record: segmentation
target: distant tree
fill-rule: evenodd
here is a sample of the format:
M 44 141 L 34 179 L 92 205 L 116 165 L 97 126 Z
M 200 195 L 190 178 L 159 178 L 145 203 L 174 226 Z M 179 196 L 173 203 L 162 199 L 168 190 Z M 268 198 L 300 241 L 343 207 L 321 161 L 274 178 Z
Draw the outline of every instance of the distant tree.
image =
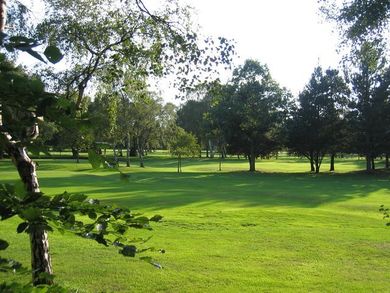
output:
M 107 144 L 115 145 L 118 140 L 117 134 L 118 130 L 118 126 L 117 122 L 120 100 L 118 93 L 114 90 L 112 85 L 106 85 L 99 87 L 94 100 L 90 105 L 88 110 L 89 118 L 93 121 L 92 126 L 94 137 L 96 142 L 103 142 Z
M 288 94 L 286 90 L 282 89 L 272 78 L 267 67 L 254 60 L 246 60 L 244 65 L 239 67 L 234 70 L 231 83 L 225 87 L 221 98 L 213 107 L 212 113 L 215 119 L 221 127 L 229 149 L 233 153 L 241 153 L 246 155 L 249 161 L 250 171 L 255 171 L 255 161 L 257 156 L 266 156 L 277 150 L 278 144 L 275 138 L 276 130 L 281 123 L 285 112 L 284 107 L 287 103 Z
M 178 174 L 182 172 L 182 157 L 193 157 L 197 155 L 199 151 L 199 146 L 196 141 L 196 139 L 194 135 L 185 131 L 185 130 L 177 126 L 175 135 L 172 140 L 170 146 L 170 153 L 177 157 L 178 161 L 177 170 Z
M 171 141 L 175 134 L 177 123 L 176 125 L 177 118 L 177 114 L 176 110 L 177 108 L 174 104 L 170 103 L 166 103 L 162 108 L 162 110 L 159 117 L 158 116 L 159 130 L 160 128 L 159 137 L 159 146 L 163 149 L 169 149 L 169 146 Z
M 188 100 L 178 109 L 177 114 L 177 125 L 182 128 L 186 131 L 192 133 L 197 139 L 198 145 L 204 145 L 208 152 L 208 144 L 203 123 L 203 118 L 205 114 L 208 110 L 208 102 L 204 99 L 199 100 Z
M 366 170 L 369 171 L 375 169 L 374 160 L 376 157 L 383 153 L 382 149 L 389 127 L 385 124 L 388 105 L 388 93 L 389 79 L 385 77 L 386 68 L 385 67 L 385 60 L 380 49 L 373 43 L 366 42 L 358 49 L 354 53 L 355 70 L 351 74 L 351 80 L 354 100 L 351 106 L 352 109 L 350 118 L 350 122 L 353 126 L 354 132 L 353 144 L 357 153 L 365 156 L 366 160 Z
M 144 167 L 144 156 L 147 145 L 154 141 L 158 140 L 159 131 L 159 127 L 158 118 L 160 116 L 162 108 L 161 101 L 160 99 L 153 96 L 153 93 L 146 92 L 142 95 L 136 96 L 133 97 L 131 105 L 131 114 L 130 118 L 132 121 L 132 131 L 137 147 L 137 151 L 139 158 L 140 167 Z
M 306 157 L 310 160 L 311 171 L 319 172 L 322 161 L 326 153 L 331 153 L 331 162 L 334 162 L 334 156 L 342 139 L 344 120 L 348 98 L 349 90 L 343 79 L 339 76 L 338 71 L 329 69 L 324 72 L 321 67 L 316 67 L 310 80 L 304 90 L 300 93 L 298 101 L 298 107 L 292 111 L 291 116 L 287 123 L 287 145 L 291 151 L 298 154 Z M 330 170 L 334 170 L 333 163 Z

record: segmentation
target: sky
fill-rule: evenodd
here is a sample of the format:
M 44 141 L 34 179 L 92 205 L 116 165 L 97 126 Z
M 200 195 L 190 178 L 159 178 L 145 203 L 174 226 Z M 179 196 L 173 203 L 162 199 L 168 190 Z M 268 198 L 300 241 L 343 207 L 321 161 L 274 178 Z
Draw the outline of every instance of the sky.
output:
M 319 11 L 317 0 L 179 0 L 180 2 L 191 5 L 195 10 L 193 17 L 195 23 L 199 24 L 201 33 L 206 36 L 221 36 L 235 40 L 238 58 L 234 61 L 235 66 L 243 64 L 245 59 L 251 58 L 268 65 L 272 76 L 280 85 L 289 89 L 295 96 L 301 91 L 309 80 L 314 69 L 318 64 L 326 68 L 330 67 L 337 68 L 340 58 L 335 51 L 338 45 L 338 36 L 336 32 L 332 32 L 333 25 L 326 22 Z M 174 99 L 175 93 L 167 81 L 159 83 L 158 87 L 164 100 L 177 104 L 181 102 Z M 226 81 L 231 74 L 230 72 L 221 72 L 222 80 Z M 149 0 L 144 0 L 147 5 Z
M 288 88 L 296 95 L 301 91 L 310 78 L 315 66 L 320 65 L 325 68 L 332 67 L 337 67 L 341 58 L 337 55 L 336 50 L 339 42 L 337 33 L 332 31 L 333 25 L 325 21 L 319 11 L 317 0 L 191 0 L 186 1 L 198 11 L 195 18 L 201 27 L 201 31 L 206 35 L 223 36 L 227 38 L 233 38 L 236 42 L 236 49 L 240 58 L 236 60 L 235 65 L 243 64 L 245 59 L 252 58 L 268 65 L 272 76 L 280 85 Z

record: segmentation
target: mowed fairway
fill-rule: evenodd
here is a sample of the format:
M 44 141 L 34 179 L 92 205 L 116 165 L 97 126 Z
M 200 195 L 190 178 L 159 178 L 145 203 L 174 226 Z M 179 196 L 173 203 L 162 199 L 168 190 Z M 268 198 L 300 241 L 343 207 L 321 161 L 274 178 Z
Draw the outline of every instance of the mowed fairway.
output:
M 160 270 L 145 262 L 120 256 L 114 248 L 105 248 L 93 242 L 56 232 L 50 234 L 50 240 L 53 264 L 57 282 L 84 292 L 390 292 L 390 227 L 386 227 L 378 208 L 382 203 L 390 208 L 390 174 L 382 172 L 375 175 L 368 175 L 355 171 L 363 169 L 364 162 L 352 159 L 337 160 L 335 174 L 327 173 L 316 175 L 307 173 L 308 163 L 304 160 L 285 157 L 257 162 L 258 173 L 247 173 L 248 164 L 245 160 L 229 159 L 223 163 L 222 172 L 218 172 L 218 160 L 198 159 L 183 161 L 183 174 L 176 174 L 176 160 L 166 157 L 148 157 L 144 170 L 135 165 L 130 168 L 122 167 L 123 171 L 130 174 L 129 182 L 122 182 L 116 173 L 108 170 L 93 170 L 86 161 L 77 164 L 70 160 L 39 160 L 39 174 L 42 191 L 50 195 L 65 191 L 86 193 L 91 197 L 113 202 L 149 216 L 160 214 L 164 216 L 164 221 L 153 225 L 154 231 L 134 231 L 136 237 L 154 235 L 145 245 L 166 249 L 166 254 L 150 253 L 164 268 Z M 0 238 L 10 240 L 11 245 L 2 256 L 13 257 L 29 265 L 29 247 L 27 234 L 15 234 L 17 220 L 0 222 Z M 18 177 L 14 168 L 8 161 L 0 161 L 0 181 L 5 182 L 13 181 Z M 29 281 L 29 275 L 24 278 L 0 273 L 0 281 L 9 280 Z M 329 169 L 326 161 L 323 170 Z

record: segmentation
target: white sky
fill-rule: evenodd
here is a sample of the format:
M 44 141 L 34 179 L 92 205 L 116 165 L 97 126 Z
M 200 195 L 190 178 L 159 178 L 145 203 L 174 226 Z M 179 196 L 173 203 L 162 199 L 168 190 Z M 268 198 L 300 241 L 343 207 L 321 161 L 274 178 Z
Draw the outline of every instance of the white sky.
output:
M 304 86 L 308 81 L 315 66 L 320 65 L 326 68 L 331 67 L 337 67 L 340 59 L 336 52 L 338 42 L 336 33 L 332 33 L 332 25 L 324 21 L 319 11 L 317 0 L 191 0 L 186 1 L 198 11 L 197 19 L 204 33 L 208 35 L 222 36 L 235 39 L 237 52 L 240 58 L 235 65 L 242 64 L 246 58 L 252 58 L 268 65 L 274 79 L 289 89 L 295 94 L 302 90 Z
M 245 59 L 252 58 L 268 65 L 274 79 L 297 95 L 308 81 L 315 66 L 321 65 L 325 68 L 332 67 L 337 67 L 340 59 L 336 53 L 336 49 L 338 45 L 337 34 L 332 32 L 332 25 L 325 22 L 319 12 L 317 0 L 179 0 L 194 7 L 198 14 L 194 16 L 194 21 L 200 25 L 202 34 L 213 36 L 221 36 L 234 39 L 236 43 L 236 52 L 240 57 L 235 61 L 235 65 L 243 64 Z M 167 82 L 161 82 L 160 86 L 164 100 L 177 104 L 180 102 L 174 99 L 174 91 L 170 89 Z M 231 73 L 221 72 L 222 79 L 226 79 Z

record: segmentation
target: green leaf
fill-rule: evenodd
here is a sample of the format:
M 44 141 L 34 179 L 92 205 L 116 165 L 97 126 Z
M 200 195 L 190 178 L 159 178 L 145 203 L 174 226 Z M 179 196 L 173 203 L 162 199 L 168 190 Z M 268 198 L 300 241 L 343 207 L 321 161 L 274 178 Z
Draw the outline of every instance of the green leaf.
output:
M 159 222 L 163 219 L 163 216 L 159 215 L 154 215 L 151 219 L 150 217 L 150 221 Z
M 23 232 L 28 228 L 29 224 L 28 222 L 23 222 L 19 224 L 17 228 L 17 233 L 21 233 Z
M 131 257 L 135 257 L 137 249 L 136 250 L 136 246 L 132 245 L 125 245 L 120 251 L 119 249 L 119 253 L 125 256 Z
M 9 243 L 7 241 L 0 239 L 0 250 L 5 250 L 9 245 Z
M 22 218 L 26 219 L 26 220 L 31 222 L 32 221 L 39 219 L 39 218 L 41 215 L 41 210 L 38 208 L 33 207 L 29 207 L 21 213 Z
M 141 216 L 143 217 L 139 217 L 135 219 L 134 220 L 138 223 L 147 224 L 149 223 L 149 219 L 147 217 Z
M 96 219 L 97 217 L 97 216 L 96 212 L 91 210 L 92 211 L 88 211 L 88 217 L 91 219 Z
M 73 201 L 82 202 L 88 197 L 84 194 L 79 193 L 75 194 L 71 194 L 69 200 L 69 202 L 75 202 Z
M 45 49 L 44 54 L 49 61 L 54 64 L 59 62 L 63 57 L 63 55 L 59 49 L 55 46 L 49 46 Z

